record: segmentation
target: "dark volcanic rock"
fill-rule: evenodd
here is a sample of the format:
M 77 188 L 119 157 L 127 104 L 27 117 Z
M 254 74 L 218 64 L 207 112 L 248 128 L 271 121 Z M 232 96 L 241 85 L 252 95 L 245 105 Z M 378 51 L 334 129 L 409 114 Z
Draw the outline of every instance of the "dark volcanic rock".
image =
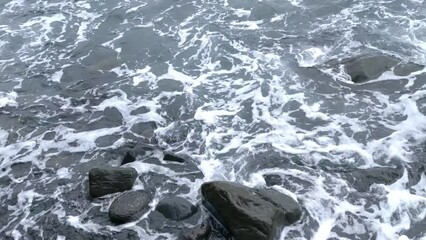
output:
M 163 158 L 164 161 L 170 161 L 182 163 L 186 161 L 185 160 L 177 156 L 170 154 L 165 154 Z
M 360 83 L 379 78 L 384 72 L 391 70 L 394 66 L 395 67 L 394 71 L 396 75 L 402 76 L 406 76 L 415 71 L 421 70 L 424 67 L 413 63 L 403 63 L 397 59 L 388 56 L 378 55 L 365 55 L 343 61 L 345 68 L 346 72 L 351 78 L 354 83 Z
M 122 165 L 133 162 L 136 160 L 136 156 L 138 155 L 134 154 L 136 153 L 132 151 L 128 151 L 124 157 L 121 164 Z
M 116 192 L 120 192 L 131 189 L 137 177 L 137 173 L 135 169 L 131 168 L 126 168 L 114 167 L 104 166 L 106 167 L 101 167 L 90 170 L 89 175 L 89 181 L 90 195 L 93 197 L 99 197 Z
M 301 209 L 299 204 L 290 197 L 271 189 L 255 189 L 246 187 L 236 183 L 218 181 L 214 182 L 204 183 L 201 188 L 203 199 L 203 204 L 211 213 L 236 239 L 247 240 L 252 240 L 273 239 L 278 236 L 281 228 L 297 221 L 301 215 Z
M 192 228 L 183 230 L 178 239 L 181 240 L 208 240 L 211 233 L 211 226 L 208 221 L 204 221 L 203 223 Z
M 140 191 L 128 192 L 124 193 L 117 197 L 112 203 L 109 209 L 109 217 L 112 222 L 120 223 L 124 223 L 135 220 L 143 214 L 144 210 L 146 210 L 148 206 L 152 199 L 150 193 L 142 190 L 138 190 Z
M 377 167 L 374 168 L 366 169 L 358 169 L 351 172 L 346 173 L 348 180 L 356 190 L 360 192 L 364 192 L 368 191 L 371 185 L 376 183 L 377 184 L 383 184 L 388 185 L 393 183 L 403 176 L 403 168 Z
M 164 199 L 159 202 L 156 208 L 157 211 L 161 213 L 164 217 L 177 221 L 185 219 L 190 217 L 197 212 L 197 208 L 187 200 L 183 198 L 179 197 L 171 197 L 173 198 Z

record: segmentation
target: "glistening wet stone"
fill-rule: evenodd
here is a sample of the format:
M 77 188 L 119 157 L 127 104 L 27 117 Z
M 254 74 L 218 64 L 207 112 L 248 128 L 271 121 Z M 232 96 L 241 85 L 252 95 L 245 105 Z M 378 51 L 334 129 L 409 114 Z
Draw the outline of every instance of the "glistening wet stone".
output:
M 177 221 L 183 220 L 190 217 L 196 213 L 197 209 L 194 205 L 187 200 L 183 198 L 179 197 L 171 197 L 173 198 L 168 198 L 161 200 L 158 204 L 156 208 L 156 211 L 160 212 L 164 217 Z
M 109 209 L 109 216 L 111 221 L 117 223 L 125 223 L 130 221 L 135 220 L 142 214 L 144 210 L 147 210 L 148 206 L 152 199 L 151 195 L 152 194 L 146 191 L 140 190 L 139 191 L 127 192 L 122 194 L 115 199 L 111 205 Z
M 129 190 L 132 188 L 137 176 L 136 170 L 132 168 L 128 168 L 112 167 L 107 166 L 94 168 L 89 172 L 89 183 L 90 195 L 93 197 L 100 197 L 109 194 Z
M 285 225 L 291 224 L 297 221 L 301 215 L 301 209 L 298 203 L 290 197 L 271 189 L 253 189 L 236 183 L 219 181 L 217 182 L 207 182 L 202 185 L 201 190 L 203 197 L 203 204 L 220 224 L 224 226 L 236 239 L 258 240 L 275 239 Z

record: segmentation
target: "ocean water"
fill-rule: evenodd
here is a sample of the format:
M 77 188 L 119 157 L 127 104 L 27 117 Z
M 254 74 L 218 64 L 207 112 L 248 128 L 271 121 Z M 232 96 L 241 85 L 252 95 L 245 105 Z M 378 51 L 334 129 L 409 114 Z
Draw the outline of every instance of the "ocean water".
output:
M 366 54 L 380 54 L 426 66 L 426 3 L 422 0 L 244 0 L 150 0 L 100 1 L 26 0 L 0 1 L 0 239 L 174 239 L 177 235 L 172 222 L 158 227 L 151 218 L 156 203 L 164 197 L 177 195 L 190 199 L 195 205 L 200 199 L 198 189 L 204 181 L 227 180 L 260 187 L 267 185 L 264 177 L 271 174 L 284 180 L 274 188 L 297 198 L 303 208 L 303 216 L 299 222 L 284 229 L 282 239 L 368 239 L 385 240 L 426 239 L 426 68 L 401 77 L 390 71 L 375 80 L 361 84 L 353 84 L 340 66 L 329 62 Z M 128 149 L 134 145 L 154 147 L 130 166 L 141 174 L 133 189 L 155 188 L 156 192 L 150 211 L 135 222 L 115 226 L 108 221 L 108 206 L 116 195 L 94 200 L 88 198 L 87 173 L 93 167 L 105 165 L 118 166 Z M 348 176 L 364 178 L 352 173 L 375 167 L 394 167 L 402 172 L 391 184 L 376 183 L 359 192 Z M 146 159 L 161 159 L 164 150 L 187 158 L 193 167 Z

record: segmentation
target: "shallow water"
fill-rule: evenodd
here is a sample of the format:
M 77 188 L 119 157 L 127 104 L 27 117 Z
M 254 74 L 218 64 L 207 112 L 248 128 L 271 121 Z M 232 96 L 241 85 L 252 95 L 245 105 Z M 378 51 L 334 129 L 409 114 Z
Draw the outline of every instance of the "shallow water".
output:
M 339 66 L 328 64 L 333 61 L 369 53 L 381 53 L 409 62 L 426 66 L 426 4 L 421 0 L 357 1 L 335 0 L 315 1 L 311 0 L 219 1 L 198 0 L 150 1 L 29 1 L 0 1 L 0 113 L 0 239 L 94 239 L 173 239 L 177 235 L 172 223 L 156 225 L 147 213 L 137 222 L 116 226 L 108 222 L 107 207 L 115 195 L 99 200 L 88 200 L 87 173 L 92 167 L 102 165 L 119 165 L 127 150 L 133 145 L 156 146 L 136 162 L 128 164 L 136 169 L 141 176 L 133 189 L 156 188 L 156 193 L 152 208 L 164 196 L 180 195 L 196 203 L 200 200 L 198 189 L 203 182 L 211 180 L 237 181 L 249 186 L 266 186 L 264 175 L 279 175 L 284 181 L 274 188 L 294 195 L 304 208 L 302 221 L 283 230 L 282 239 L 426 239 L 426 177 L 425 173 L 426 131 L 426 68 L 403 77 L 388 73 L 373 81 L 362 84 L 352 84 Z M 374 184 L 363 192 L 357 190 L 347 177 L 352 171 L 380 166 L 397 167 L 402 175 L 392 184 Z M 201 170 L 203 176 L 193 167 L 155 161 L 164 154 L 159 149 L 176 153 L 189 159 Z

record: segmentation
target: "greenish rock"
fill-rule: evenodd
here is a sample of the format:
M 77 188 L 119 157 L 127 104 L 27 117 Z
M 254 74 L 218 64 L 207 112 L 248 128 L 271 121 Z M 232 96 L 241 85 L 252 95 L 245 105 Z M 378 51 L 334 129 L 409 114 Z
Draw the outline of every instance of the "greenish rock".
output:
M 283 227 L 295 223 L 301 216 L 301 208 L 297 201 L 290 197 L 272 189 L 261 189 L 251 188 L 235 183 L 229 182 L 217 181 L 213 182 L 204 183 L 201 188 L 203 199 L 203 204 L 210 212 L 215 220 L 221 224 L 236 240 L 261 240 L 274 239 L 278 237 Z

